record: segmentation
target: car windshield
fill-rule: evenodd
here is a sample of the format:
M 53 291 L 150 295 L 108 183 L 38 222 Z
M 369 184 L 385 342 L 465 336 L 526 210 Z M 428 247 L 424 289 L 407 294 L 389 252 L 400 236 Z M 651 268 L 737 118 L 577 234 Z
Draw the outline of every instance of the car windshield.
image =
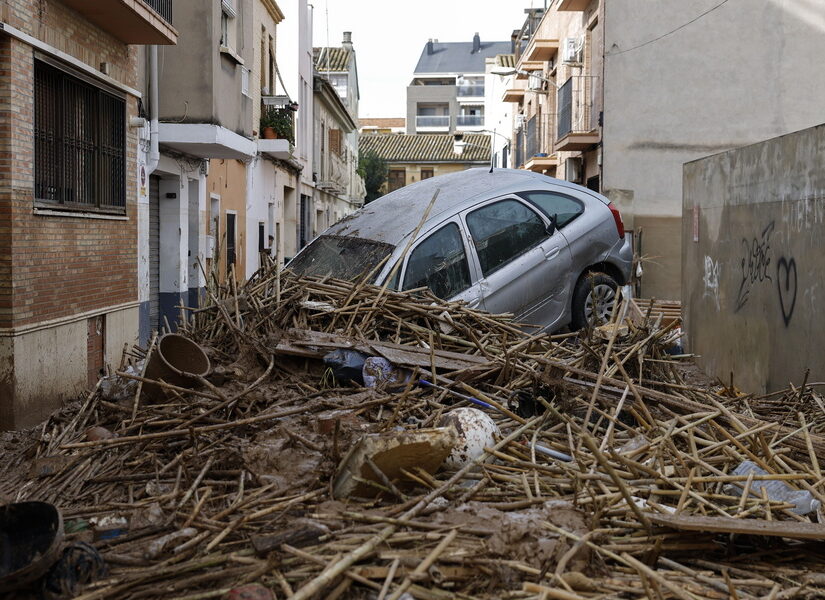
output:
M 354 280 L 359 276 L 373 269 L 383 261 L 394 249 L 392 245 L 380 242 L 347 236 L 321 236 L 314 241 L 289 263 L 288 268 L 299 275 L 307 275 L 323 277 L 328 276 L 348 280 Z

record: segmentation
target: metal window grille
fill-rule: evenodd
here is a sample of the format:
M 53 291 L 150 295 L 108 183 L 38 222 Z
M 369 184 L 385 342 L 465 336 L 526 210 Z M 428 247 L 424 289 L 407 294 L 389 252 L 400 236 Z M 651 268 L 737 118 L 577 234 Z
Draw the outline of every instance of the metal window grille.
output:
M 68 208 L 115 210 L 122 212 L 125 208 L 125 100 L 109 93 L 44 62 L 37 60 L 35 64 L 35 201 L 51 206 L 58 205 Z
M 524 136 L 523 130 L 519 130 L 516 135 L 515 147 L 514 156 L 515 159 L 514 168 L 518 168 L 524 164 L 523 152 Z

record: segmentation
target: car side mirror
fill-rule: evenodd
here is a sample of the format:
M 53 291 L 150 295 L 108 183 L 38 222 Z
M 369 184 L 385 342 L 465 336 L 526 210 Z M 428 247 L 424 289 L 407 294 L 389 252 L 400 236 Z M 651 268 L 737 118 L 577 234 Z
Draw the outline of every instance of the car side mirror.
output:
M 546 229 L 548 235 L 551 236 L 556 232 L 557 228 L 557 224 L 558 218 L 557 214 L 553 214 L 555 215 L 550 216 L 550 223 Z

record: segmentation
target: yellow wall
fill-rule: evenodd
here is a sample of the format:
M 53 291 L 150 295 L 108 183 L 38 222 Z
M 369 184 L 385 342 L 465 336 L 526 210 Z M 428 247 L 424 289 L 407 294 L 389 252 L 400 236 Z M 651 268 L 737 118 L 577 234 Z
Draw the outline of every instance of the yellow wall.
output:
M 229 159 L 211 159 L 207 182 L 207 196 L 220 195 L 220 216 L 218 233 L 219 239 L 215 241 L 220 244 L 219 271 L 221 282 L 226 278 L 226 217 L 227 211 L 233 211 L 236 215 L 236 238 L 235 242 L 236 254 L 236 263 L 235 267 L 236 277 L 239 281 L 244 279 L 246 259 L 245 253 L 246 241 L 246 167 L 243 162 Z M 215 217 L 211 213 L 211 202 L 208 196 L 207 201 L 207 210 L 209 222 Z

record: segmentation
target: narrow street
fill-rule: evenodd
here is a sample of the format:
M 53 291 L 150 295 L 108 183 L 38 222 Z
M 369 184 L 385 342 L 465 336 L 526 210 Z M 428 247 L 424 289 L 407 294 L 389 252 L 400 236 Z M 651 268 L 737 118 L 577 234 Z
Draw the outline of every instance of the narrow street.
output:
M 0 480 L 0 597 L 12 600 L 296 600 L 321 599 L 405 600 L 810 599 L 825 597 L 825 476 L 825 357 L 818 297 L 825 274 L 825 128 L 821 100 L 825 79 L 809 59 L 825 52 L 825 20 L 808 0 L 539 0 L 517 3 L 424 0 L 413 8 L 367 0 L 105 0 L 0 0 Z

